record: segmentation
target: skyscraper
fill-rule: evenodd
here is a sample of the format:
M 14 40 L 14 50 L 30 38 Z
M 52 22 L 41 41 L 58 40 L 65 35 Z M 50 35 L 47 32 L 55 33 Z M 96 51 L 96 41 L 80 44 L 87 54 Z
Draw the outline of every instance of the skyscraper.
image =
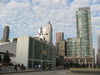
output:
M 56 43 L 58 43 L 64 41 L 64 33 L 62 32 L 57 32 L 56 35 Z
M 65 56 L 65 43 L 66 43 L 64 39 L 64 33 L 62 32 L 57 32 L 56 35 L 56 42 L 57 52 L 57 56 Z
M 65 56 L 65 43 L 67 42 L 63 41 L 61 42 L 60 42 L 56 44 L 57 48 L 57 56 Z
M 81 60 L 86 64 L 90 64 L 88 65 L 93 66 L 94 62 L 94 53 L 93 46 L 92 33 L 91 18 L 90 12 L 90 8 L 88 7 L 82 7 L 84 8 L 79 8 L 77 12 L 76 12 L 77 26 L 77 36 L 79 43 L 78 41 L 79 45 L 80 53 L 80 58 L 85 58 L 83 59 Z
M 94 63 L 94 57 L 95 59 L 94 54 L 93 44 L 92 35 L 92 30 L 91 21 L 90 8 L 88 7 L 82 7 L 84 8 L 79 8 L 77 12 L 76 13 L 77 28 L 77 38 L 71 38 L 67 39 L 67 45 L 66 43 L 67 47 L 67 52 L 66 50 L 67 54 L 68 60 L 71 60 L 75 62 L 80 64 L 84 64 L 88 66 L 86 67 L 93 67 Z
M 81 52 L 80 50 L 81 54 L 80 53 L 81 57 L 94 57 L 93 54 L 94 50 L 93 52 L 93 45 L 92 34 L 92 30 L 91 21 L 90 8 L 89 7 L 85 7 L 83 8 L 78 8 L 80 9 L 76 12 L 77 26 L 77 38 L 79 38 L 80 42 L 80 48 Z
M 97 39 L 98 43 L 98 48 L 97 59 L 97 66 L 100 67 L 100 32 L 99 30 L 98 37 L 97 36 L 98 40 Z
M 43 29 L 42 33 L 43 31 L 43 35 L 44 37 L 47 42 L 48 43 L 52 43 L 52 26 L 50 22 L 50 20 L 47 25 L 48 26 L 43 27 L 42 31 Z
M 98 43 L 98 53 L 100 53 L 100 32 L 99 30 L 98 37 L 98 41 L 97 39 Z
M 4 42 L 9 42 L 9 33 L 10 31 L 9 26 L 5 26 L 4 30 L 3 37 L 1 41 Z

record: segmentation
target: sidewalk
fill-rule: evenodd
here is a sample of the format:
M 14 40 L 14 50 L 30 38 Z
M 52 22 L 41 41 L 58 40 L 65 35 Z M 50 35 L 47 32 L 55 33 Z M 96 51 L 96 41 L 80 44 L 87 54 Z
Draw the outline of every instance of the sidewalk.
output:
M 25 70 L 21 71 L 22 70 L 15 72 L 17 71 L 10 71 L 0 72 L 0 74 L 5 74 L 14 73 L 18 73 L 31 72 L 36 72 L 49 71 L 56 71 L 54 70 L 43 70 L 39 69 L 41 70 L 37 69 L 29 69 Z
M 18 71 L 10 71 L 0 72 L 0 74 L 4 74 L 15 73 L 19 73 L 30 72 L 37 72 L 39 70 L 32 69 L 28 69 L 26 70 L 20 71 L 22 70 Z

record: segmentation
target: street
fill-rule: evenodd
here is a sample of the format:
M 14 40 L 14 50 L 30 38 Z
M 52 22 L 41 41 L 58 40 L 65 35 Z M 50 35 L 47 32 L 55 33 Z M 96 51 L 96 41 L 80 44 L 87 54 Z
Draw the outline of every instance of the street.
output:
M 1 75 L 97 75 L 95 74 L 82 74 L 78 73 L 80 74 L 74 73 L 65 73 L 67 72 L 62 70 L 59 70 L 55 71 L 48 71 L 36 72 L 31 72 L 19 73 L 14 73 L 4 74 L 0 74 Z

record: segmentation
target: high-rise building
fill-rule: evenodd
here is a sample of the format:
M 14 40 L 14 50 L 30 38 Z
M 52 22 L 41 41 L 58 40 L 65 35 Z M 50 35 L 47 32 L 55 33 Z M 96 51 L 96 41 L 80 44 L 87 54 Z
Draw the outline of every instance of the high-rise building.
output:
M 62 32 L 57 32 L 56 35 L 56 42 L 57 52 L 57 56 L 65 56 L 65 44 L 66 42 L 64 40 L 64 33 Z
M 67 57 L 68 62 L 69 61 L 73 61 L 75 63 L 82 64 L 84 62 L 80 62 L 81 58 L 80 57 L 80 52 L 79 45 L 80 47 L 79 43 L 79 39 L 77 38 L 68 38 L 66 41 L 66 53 L 65 53 Z
M 53 31 L 52 26 L 50 22 L 50 20 L 47 25 L 43 27 L 40 27 L 38 31 L 38 33 L 39 34 L 35 35 L 35 39 L 36 37 L 38 40 L 42 40 L 48 43 L 48 44 L 52 44 L 52 29 Z
M 100 32 L 99 30 L 98 37 L 98 41 L 97 39 L 98 43 L 98 53 L 100 53 Z
M 1 40 L 1 42 L 9 42 L 9 33 L 10 31 L 9 26 L 5 26 L 4 30 L 3 37 Z
M 79 39 L 80 49 L 80 56 L 81 58 L 85 58 L 84 61 L 85 63 L 90 62 L 88 63 L 93 65 L 94 59 L 94 53 L 93 46 L 92 33 L 91 18 L 90 12 L 90 8 L 88 7 L 82 7 L 84 8 L 79 8 L 77 12 L 76 12 L 77 26 L 77 38 Z
M 63 41 L 61 42 L 60 42 L 56 44 L 57 46 L 57 56 L 65 56 L 65 47 L 66 49 L 65 44 L 67 42 Z
M 58 43 L 64 41 L 64 33 L 62 32 L 57 32 L 56 35 L 56 43 Z
M 84 8 L 79 8 L 77 12 L 76 13 L 77 28 L 77 38 L 71 38 L 67 39 L 67 45 L 66 43 L 67 47 L 66 46 L 67 50 L 66 52 L 68 60 L 70 60 L 77 63 L 81 64 L 85 64 L 89 67 L 93 67 L 95 59 L 94 61 L 95 58 L 94 55 L 93 43 L 92 36 L 92 30 L 91 21 L 90 8 L 88 7 L 82 7 Z
M 67 57 L 71 58 L 70 57 L 76 58 L 74 57 L 80 57 L 80 54 L 78 46 L 78 39 L 76 38 L 69 38 L 65 41 L 67 42 L 66 46 L 67 44 L 67 53 L 66 51 Z
M 98 40 L 98 48 L 97 59 L 97 66 L 100 67 L 100 33 L 99 31 L 98 35 L 97 39 L 98 38 L 97 42 Z
M 43 32 L 44 39 L 48 42 L 46 43 L 52 43 L 52 26 L 50 22 L 51 21 L 49 21 L 47 26 L 43 27 L 42 31 L 43 29 L 42 33 Z
M 86 7 L 82 8 L 78 8 L 80 9 L 76 12 L 77 26 L 77 36 L 80 40 L 81 56 L 83 57 L 88 56 L 90 57 L 93 57 L 93 46 L 92 33 L 91 19 L 90 10 L 90 8 Z

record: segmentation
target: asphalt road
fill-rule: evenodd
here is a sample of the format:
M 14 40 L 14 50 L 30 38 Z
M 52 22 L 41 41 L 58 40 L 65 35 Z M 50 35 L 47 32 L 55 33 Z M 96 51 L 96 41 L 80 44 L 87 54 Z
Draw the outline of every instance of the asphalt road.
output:
M 67 73 L 66 71 L 62 70 L 59 70 L 55 71 L 47 71 L 43 72 L 45 71 L 41 72 L 30 72 L 20 73 L 16 73 L 4 74 L 0 74 L 1 75 L 93 75 L 91 74 L 82 74 L 78 73 L 80 74 L 72 73 Z M 96 75 L 95 73 L 94 75 Z

